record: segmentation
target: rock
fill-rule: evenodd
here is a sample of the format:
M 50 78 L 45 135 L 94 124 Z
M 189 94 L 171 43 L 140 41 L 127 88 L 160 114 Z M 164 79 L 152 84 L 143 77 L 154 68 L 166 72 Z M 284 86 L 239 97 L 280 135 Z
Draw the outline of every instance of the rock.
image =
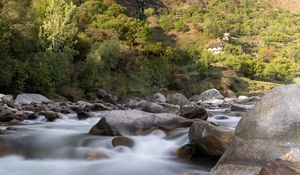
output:
M 200 99 L 203 101 L 207 101 L 215 99 L 219 100 L 223 100 L 224 98 L 222 94 L 216 89 L 210 89 L 206 91 L 202 93 L 201 93 L 200 97 L 201 95 Z
M 87 152 L 89 153 L 85 153 L 84 158 L 87 160 L 91 160 L 89 161 L 93 160 L 106 159 L 110 158 L 109 157 L 109 156 L 102 152 Z
M 190 105 L 191 104 L 189 100 L 183 95 L 179 93 L 175 93 L 173 94 L 169 94 L 167 97 L 167 102 L 172 104 L 182 106 L 186 105 Z
M 299 135 L 300 131 L 300 115 L 299 111 L 300 107 L 300 85 L 288 85 L 286 86 L 282 86 L 275 88 L 258 102 L 255 107 L 243 116 L 237 127 L 235 135 L 231 144 L 216 166 L 214 167 L 213 172 L 226 175 L 228 174 L 232 175 L 249 174 L 258 174 L 262 167 L 263 166 L 270 161 L 283 157 L 288 154 L 296 154 L 300 148 L 300 139 Z
M 176 115 L 174 114 L 163 113 L 157 114 L 149 113 L 137 110 L 116 110 L 114 111 L 110 111 L 101 113 L 99 117 L 103 116 L 98 123 L 92 127 L 89 133 L 93 135 L 115 136 L 132 135 L 143 135 L 148 133 L 155 129 L 160 129 L 169 131 L 176 128 L 185 127 L 189 127 L 192 123 L 192 121 Z
M 4 110 L 0 112 L 0 122 L 9 122 L 13 120 L 13 118 L 14 120 L 16 116 L 12 111 L 8 110 Z
M 27 119 L 32 120 L 34 120 L 38 118 L 38 114 L 36 113 L 31 113 L 27 115 Z
M 83 111 L 79 111 L 78 110 L 77 115 L 78 120 L 84 120 L 88 118 L 94 117 L 93 113 Z
M 253 108 L 255 106 L 253 105 L 249 105 L 235 104 L 231 104 L 231 111 L 235 111 L 246 112 Z
M 279 159 L 275 159 L 277 160 L 272 161 L 264 166 L 261 170 L 258 175 L 300 175 L 300 162 L 296 162 L 286 161 Z
M 13 107 L 11 108 L 15 107 L 15 104 L 13 96 L 9 95 L 6 95 L 1 98 L 2 102 L 10 107 Z
M 226 97 L 231 98 L 236 98 L 237 96 L 236 95 L 232 90 L 228 89 L 226 91 L 225 89 L 225 93 L 224 91 Z
M 146 100 L 142 100 L 140 101 L 136 104 L 136 106 L 137 108 L 143 111 L 153 113 L 162 113 L 164 112 L 164 108 L 160 105 L 152 102 L 144 101 Z
M 50 122 L 51 122 L 59 118 L 59 116 L 56 112 L 50 111 L 46 111 L 43 113 L 46 119 Z
M 84 108 L 86 106 L 92 106 L 92 104 L 88 102 L 84 101 L 78 101 L 77 104 L 82 107 Z
M 40 112 L 48 110 L 48 106 L 44 104 L 41 104 L 37 106 L 34 110 L 34 112 Z
M 96 95 L 98 99 L 102 100 L 109 103 L 116 104 L 116 103 L 119 99 L 118 97 L 108 93 L 108 92 L 102 89 L 97 89 Z
M 212 123 L 218 126 L 220 126 L 230 128 L 236 128 L 237 125 L 241 118 L 239 117 L 234 117 L 223 115 L 216 115 L 212 117 L 209 117 L 207 121 L 210 123 Z
M 114 147 L 121 146 L 125 146 L 131 148 L 134 146 L 134 141 L 131 139 L 127 137 L 116 137 L 112 139 L 112 144 Z
M 192 125 L 189 132 L 189 138 L 193 144 L 194 143 L 198 148 L 198 149 L 207 154 L 213 156 L 222 156 L 222 155 L 226 150 L 231 142 L 232 139 L 234 134 L 234 130 L 232 129 L 223 127 L 215 126 L 204 121 L 199 120 Z
M 109 108 L 103 104 L 99 103 L 94 103 L 96 104 L 91 105 L 91 110 L 95 112 L 96 111 L 102 111 L 109 110 Z
M 180 110 L 180 106 L 179 105 L 175 105 L 167 103 L 160 103 L 160 105 L 164 108 L 164 112 L 167 113 L 177 114 Z
M 208 114 L 205 109 L 199 106 L 184 106 L 179 110 L 181 111 L 177 114 L 185 118 L 192 119 L 196 119 L 207 120 L 208 116 Z
M 146 99 L 149 101 L 156 103 L 166 103 L 166 98 L 163 94 L 159 93 L 156 93 L 152 95 L 147 97 Z
M 19 105 L 21 104 L 25 104 L 38 103 L 38 104 L 42 103 L 46 103 L 50 102 L 50 100 L 44 96 L 43 96 L 39 94 L 20 94 L 16 97 L 15 102 L 15 103 Z
M 0 141 L 0 157 L 7 156 L 13 154 L 17 153 L 16 152 L 15 147 L 14 149 L 13 145 L 8 142 L 1 140 Z
M 197 149 L 195 145 L 191 144 L 188 144 L 184 145 L 178 149 L 176 153 L 177 157 L 184 159 L 190 159 L 194 158 L 197 153 Z

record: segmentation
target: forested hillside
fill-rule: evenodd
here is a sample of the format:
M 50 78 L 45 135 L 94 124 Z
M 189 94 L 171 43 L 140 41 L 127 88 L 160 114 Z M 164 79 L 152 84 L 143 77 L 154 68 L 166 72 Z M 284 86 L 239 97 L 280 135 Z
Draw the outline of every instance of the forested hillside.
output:
M 0 87 L 3 93 L 36 92 L 52 96 L 63 96 L 73 100 L 85 97 L 93 97 L 95 88 L 100 87 L 122 95 L 134 94 L 139 95 L 160 89 L 181 91 L 188 94 L 197 93 L 211 87 L 216 87 L 225 92 L 229 89 L 238 93 L 242 90 L 250 91 L 254 87 L 254 93 L 273 87 L 277 83 L 290 83 L 296 77 L 299 70 L 300 50 L 300 14 L 272 7 L 267 3 L 256 0 L 206 0 L 200 1 L 139 0 L 135 1 L 101 0 L 0 0 L 0 17 Z M 207 48 L 217 43 L 222 44 L 222 54 L 214 54 Z

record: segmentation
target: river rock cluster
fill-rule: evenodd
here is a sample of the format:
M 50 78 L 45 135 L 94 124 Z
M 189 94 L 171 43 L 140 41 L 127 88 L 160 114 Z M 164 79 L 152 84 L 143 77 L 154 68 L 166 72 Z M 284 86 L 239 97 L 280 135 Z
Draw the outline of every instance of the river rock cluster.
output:
M 100 117 L 98 123 L 91 127 L 89 134 L 115 137 L 112 141 L 113 146 L 125 146 L 132 147 L 135 142 L 126 136 L 141 135 L 146 135 L 155 130 L 162 130 L 167 133 L 178 128 L 190 128 L 188 135 L 190 142 L 177 150 L 177 156 L 186 159 L 192 159 L 207 156 L 220 158 L 216 166 L 209 172 L 186 172 L 190 175 L 227 175 L 258 174 L 262 175 L 289 174 L 299 174 L 300 130 L 299 131 L 300 116 L 298 111 L 300 103 L 300 87 L 295 84 L 276 88 L 262 98 L 257 96 L 249 97 L 244 96 L 225 98 L 217 89 L 210 89 L 199 95 L 195 95 L 189 98 L 179 93 L 172 93 L 165 95 L 158 93 L 148 96 L 143 99 L 135 97 L 124 100 L 101 89 L 97 89 L 97 98 L 94 102 L 80 101 L 76 102 L 62 101 L 53 101 L 39 94 L 19 94 L 15 99 L 10 95 L 1 95 L 0 118 L 0 134 L 9 134 L 13 132 L 23 132 L 13 130 L 9 125 L 22 125 L 24 120 L 35 120 L 40 117 L 49 122 L 65 117 L 65 114 L 77 114 L 78 121 L 93 117 Z M 6 155 L 12 152 L 9 145 L 1 143 L 0 156 Z M 87 159 L 96 160 L 99 155 L 87 155 Z

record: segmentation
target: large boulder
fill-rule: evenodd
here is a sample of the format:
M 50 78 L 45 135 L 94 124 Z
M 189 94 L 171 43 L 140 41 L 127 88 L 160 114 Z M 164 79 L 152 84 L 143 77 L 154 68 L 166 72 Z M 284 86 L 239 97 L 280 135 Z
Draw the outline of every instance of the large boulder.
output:
M 46 97 L 39 94 L 20 94 L 16 97 L 15 102 L 17 104 L 23 104 L 40 103 L 47 103 L 51 101 Z
M 208 115 L 207 111 L 203 108 L 199 106 L 195 105 L 191 106 L 185 106 L 181 107 L 181 108 L 178 114 L 179 115 L 186 118 L 191 119 L 198 119 L 207 120 L 208 116 Z
M 189 100 L 183 95 L 179 93 L 172 93 L 174 94 L 169 94 L 167 97 L 167 102 L 172 104 L 182 106 L 186 105 L 190 105 L 191 104 Z
M 181 127 L 189 127 L 192 123 L 192 121 L 174 114 L 163 113 L 157 114 L 149 113 L 137 110 L 117 110 L 113 111 L 100 112 L 99 116 L 102 117 L 98 123 L 92 127 L 89 133 L 95 135 L 115 136 L 132 135 L 141 135 L 146 134 L 150 132 L 155 129 L 170 130 Z
M 227 175 L 258 174 L 262 166 L 269 162 L 278 158 L 282 158 L 288 154 L 293 154 L 299 152 L 300 148 L 300 111 L 299 113 L 300 105 L 300 85 L 288 85 L 275 88 L 258 102 L 255 107 L 244 115 L 237 127 L 235 135 L 231 144 L 227 150 L 212 171 L 217 174 Z
M 2 102 L 10 107 L 15 107 L 15 104 L 14 99 L 12 95 L 6 95 L 1 98 Z
M 216 99 L 221 100 L 225 99 L 224 98 L 222 94 L 216 89 L 210 89 L 206 91 L 202 93 L 201 92 L 200 99 L 203 101 L 207 101 Z
M 202 151 L 202 152 L 212 156 L 218 156 L 220 157 L 225 152 L 232 140 L 234 134 L 234 130 L 230 128 L 227 128 L 218 126 L 214 126 L 214 125 L 204 121 L 199 120 L 192 125 L 189 132 L 189 137 L 190 141 L 198 147 L 198 149 Z

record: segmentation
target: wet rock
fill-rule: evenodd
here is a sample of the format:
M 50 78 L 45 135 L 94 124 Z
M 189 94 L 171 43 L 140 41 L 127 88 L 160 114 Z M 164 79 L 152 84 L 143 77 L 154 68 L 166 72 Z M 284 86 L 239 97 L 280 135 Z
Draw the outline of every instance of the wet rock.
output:
M 87 160 L 91 160 L 89 161 L 96 160 L 105 159 L 109 159 L 109 156 L 102 152 L 87 152 L 89 153 L 85 153 L 84 158 Z
M 213 156 L 222 156 L 222 155 L 226 150 L 231 142 L 232 139 L 234 134 L 234 130 L 232 129 L 223 127 L 215 126 L 204 121 L 199 121 L 195 122 L 191 127 L 189 133 L 189 139 L 190 139 L 192 143 L 196 145 L 198 149 L 207 154 Z
M 39 112 L 48 110 L 48 106 L 45 104 L 41 104 L 37 106 L 34 110 L 34 112 Z
M 45 111 L 43 114 L 48 121 L 51 122 L 59 118 L 59 116 L 56 112 L 50 111 Z
M 121 146 L 125 146 L 131 148 L 134 146 L 134 141 L 131 139 L 127 137 L 116 137 L 112 139 L 112 144 L 114 147 Z
M 195 156 L 197 152 L 197 147 L 195 145 L 191 144 L 187 144 L 183 146 L 178 149 L 176 153 L 177 157 L 184 159 L 192 159 L 194 156 L 195 158 Z
M 0 122 L 9 122 L 13 120 L 14 118 L 15 120 L 16 115 L 14 114 L 15 113 L 9 110 L 4 110 L 0 112 Z
M 38 114 L 36 113 L 31 113 L 27 115 L 27 119 L 30 120 L 34 120 L 38 118 Z
M 189 100 L 183 95 L 179 93 L 175 93 L 173 94 L 169 94 L 167 97 L 167 102 L 172 104 L 182 106 L 186 105 L 190 105 L 191 104 Z
M 11 144 L 8 142 L 0 140 L 0 157 L 6 156 L 14 154 L 16 154 L 16 151 L 12 144 Z
M 6 95 L 1 98 L 3 103 L 10 107 L 15 107 L 15 104 L 13 96 L 9 95 Z
M 88 118 L 94 117 L 93 113 L 89 112 L 82 111 L 78 111 L 77 114 L 77 118 L 80 120 L 84 120 Z
M 300 85 L 289 85 L 285 86 L 282 86 L 275 88 L 258 102 L 255 107 L 244 115 L 238 125 L 232 143 L 212 171 L 218 174 L 229 174 L 233 175 L 248 174 L 258 174 L 262 167 L 263 166 L 270 161 L 283 157 L 289 153 L 297 153 L 300 148 L 300 139 L 299 135 L 300 129 L 299 125 L 300 121 L 300 115 L 299 111 L 300 107 Z
M 181 108 L 179 113 L 177 114 L 185 118 L 192 119 L 196 119 L 207 120 L 208 116 L 208 114 L 205 109 L 199 106 L 195 106 L 196 105 L 192 106 L 184 106 Z
M 47 103 L 51 101 L 46 97 L 39 94 L 20 94 L 16 97 L 15 102 L 15 103 L 20 105 L 21 104 L 27 104 L 36 103 L 38 104 L 43 103 Z
M 213 100 L 214 99 L 223 100 L 224 98 L 222 94 L 216 89 L 210 89 L 206 91 L 202 93 L 201 92 L 200 99 L 200 100 L 205 101 Z
M 148 133 L 156 129 L 160 129 L 168 131 L 172 130 L 176 128 L 185 127 L 189 127 L 192 123 L 192 121 L 182 117 L 172 114 L 165 113 L 157 114 L 149 113 L 137 110 L 117 110 L 113 111 L 109 111 L 101 113 L 100 116 L 103 116 L 97 124 L 92 127 L 89 133 L 95 135 L 117 136 L 128 135 L 143 135 Z
M 146 99 L 149 101 L 156 103 L 166 103 L 166 98 L 163 94 L 159 93 L 156 93 L 152 95 L 147 97 Z
M 102 111 L 109 110 L 109 107 L 108 107 L 103 104 L 99 103 L 96 103 L 92 105 L 91 108 L 92 111 Z
M 274 160 L 265 165 L 261 170 L 258 175 L 300 175 L 300 162 L 295 162 L 287 161 L 279 159 L 275 159 L 277 160 Z

